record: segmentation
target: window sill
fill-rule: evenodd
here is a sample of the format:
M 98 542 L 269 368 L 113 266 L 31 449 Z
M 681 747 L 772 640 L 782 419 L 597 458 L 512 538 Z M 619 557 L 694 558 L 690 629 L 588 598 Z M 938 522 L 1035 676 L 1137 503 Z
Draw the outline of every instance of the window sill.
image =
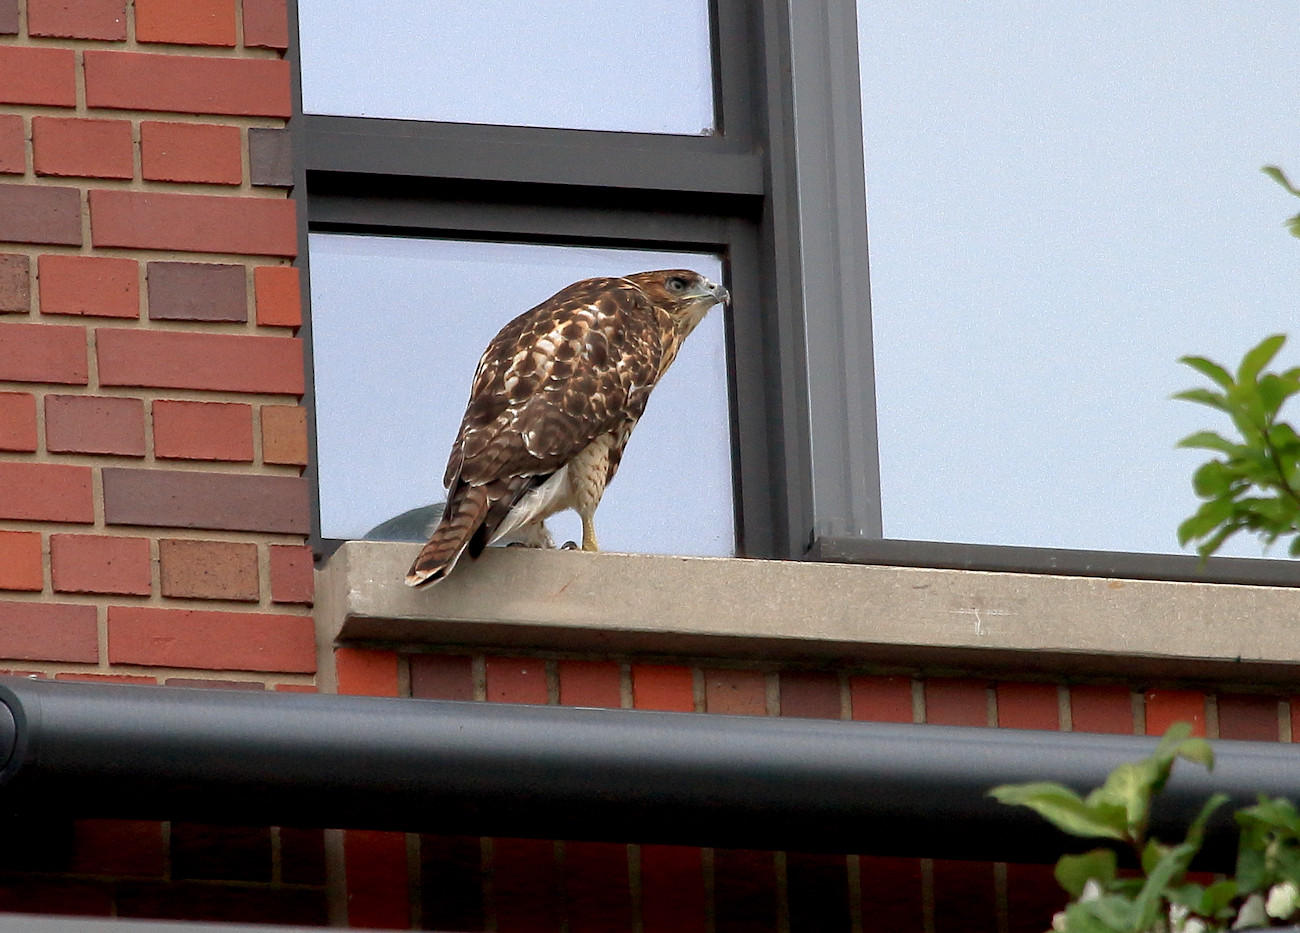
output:
M 1290 681 L 1300 663 L 1300 641 L 1295 638 L 1300 596 L 1294 589 L 1252 585 L 1114 579 L 884 566 L 490 548 L 478 561 L 464 561 L 450 578 L 431 589 L 410 589 L 401 579 L 419 547 L 407 543 L 351 541 L 340 547 L 317 575 L 318 625 L 323 643 L 392 648 L 465 647 L 852 664 L 875 667 L 1013 671 L 1056 675 L 1114 675 L 1261 683 Z

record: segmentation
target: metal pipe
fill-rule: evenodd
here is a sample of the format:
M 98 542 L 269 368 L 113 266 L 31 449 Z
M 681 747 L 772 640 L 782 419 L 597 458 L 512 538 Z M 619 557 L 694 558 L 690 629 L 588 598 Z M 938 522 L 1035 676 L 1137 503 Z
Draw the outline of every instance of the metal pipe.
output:
M 1093 844 L 1061 835 L 1028 810 L 999 805 L 985 794 L 995 784 L 1054 779 L 1083 791 L 1100 784 L 1114 765 L 1146 755 L 1156 740 L 1143 737 L 798 719 L 70 683 L 0 678 L 0 702 L 13 716 L 12 734 L 0 714 L 0 759 L 11 749 L 0 777 L 0 801 L 72 816 L 383 829 L 434 833 L 672 843 L 738 848 L 867 853 L 1015 861 L 1050 861 L 1063 851 Z M 1290 744 L 1219 741 L 1215 773 L 1181 762 L 1156 808 L 1155 834 L 1173 841 L 1213 789 L 1230 793 L 1238 805 L 1253 801 L 1257 792 L 1294 797 L 1300 790 L 1300 747 Z M 1225 808 L 1210 832 L 1207 863 L 1231 864 L 1236 831 Z

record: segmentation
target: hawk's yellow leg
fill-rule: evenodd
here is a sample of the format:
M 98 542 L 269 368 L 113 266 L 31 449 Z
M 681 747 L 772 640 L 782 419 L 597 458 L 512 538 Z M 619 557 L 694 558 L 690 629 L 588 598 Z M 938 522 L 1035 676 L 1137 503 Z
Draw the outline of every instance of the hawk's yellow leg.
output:
M 593 516 L 586 514 L 581 514 L 583 534 L 582 550 L 587 551 L 599 551 L 594 525 L 594 520 Z

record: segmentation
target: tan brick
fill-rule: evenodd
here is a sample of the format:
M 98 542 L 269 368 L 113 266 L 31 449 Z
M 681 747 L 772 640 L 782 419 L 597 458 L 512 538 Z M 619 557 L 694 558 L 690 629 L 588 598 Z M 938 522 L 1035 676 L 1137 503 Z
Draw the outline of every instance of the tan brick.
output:
M 257 556 L 257 545 L 249 543 L 178 539 L 164 539 L 159 542 L 162 593 L 167 597 L 256 601 L 259 594 Z
M 280 406 L 268 405 L 261 408 L 263 451 L 263 461 L 268 464 L 306 465 L 308 461 L 308 445 L 305 409 L 295 406 Z

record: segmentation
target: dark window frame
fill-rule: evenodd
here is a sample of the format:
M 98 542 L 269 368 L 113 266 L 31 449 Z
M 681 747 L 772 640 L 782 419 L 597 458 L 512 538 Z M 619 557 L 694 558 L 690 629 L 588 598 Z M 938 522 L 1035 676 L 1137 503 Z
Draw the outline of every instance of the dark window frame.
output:
M 708 137 L 428 122 L 302 114 L 296 45 L 291 52 L 295 84 L 295 176 L 304 272 L 308 230 L 481 240 L 721 252 L 735 299 L 728 321 L 737 548 L 743 556 L 1137 578 L 1300 585 L 1300 565 L 1280 561 L 1141 554 L 882 539 L 855 0 L 711 0 L 716 131 Z M 312 438 L 313 546 L 324 557 L 341 542 L 320 538 L 310 351 L 307 404 Z M 310 349 L 310 310 L 302 332 Z

